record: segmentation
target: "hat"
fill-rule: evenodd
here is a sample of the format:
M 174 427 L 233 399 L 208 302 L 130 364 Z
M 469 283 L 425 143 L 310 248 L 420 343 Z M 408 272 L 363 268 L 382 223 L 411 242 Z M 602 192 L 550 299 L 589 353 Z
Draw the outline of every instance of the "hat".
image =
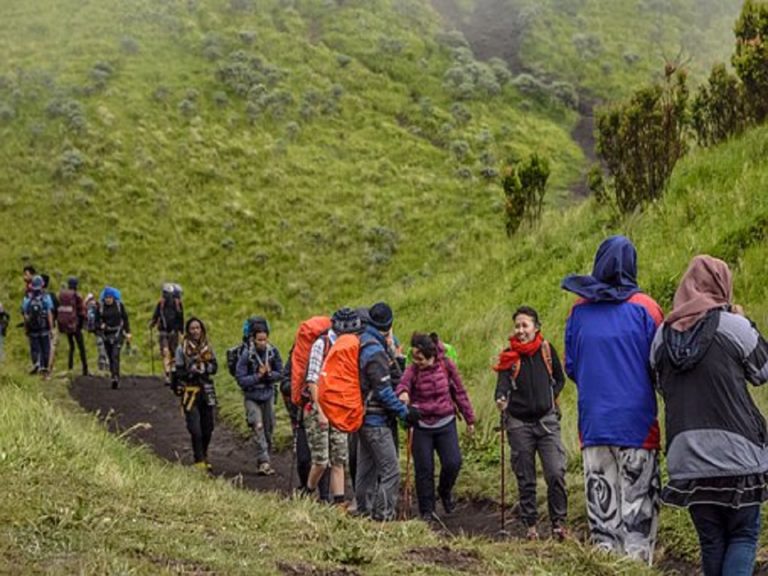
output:
M 45 285 L 43 278 L 39 275 L 37 275 L 32 278 L 31 283 L 30 285 L 33 290 L 42 290 L 44 287 L 44 283 Z
M 73 290 L 77 289 L 78 285 L 79 285 L 79 281 L 77 277 L 72 276 L 68 278 L 68 288 Z
M 393 317 L 393 312 L 390 306 L 383 302 L 378 302 L 369 308 L 370 325 L 382 332 L 388 331 L 392 326 L 394 318 Z
M 363 327 L 362 321 L 358 313 L 354 310 L 348 307 L 344 307 L 335 312 L 332 317 L 332 329 L 339 334 L 359 332 Z
M 102 300 L 110 297 L 116 300 L 120 300 L 120 295 L 118 290 L 110 286 L 106 286 L 102 292 L 101 296 Z
M 174 285 L 171 283 L 167 283 L 163 284 L 162 289 L 163 294 L 168 295 L 172 295 L 174 292 Z

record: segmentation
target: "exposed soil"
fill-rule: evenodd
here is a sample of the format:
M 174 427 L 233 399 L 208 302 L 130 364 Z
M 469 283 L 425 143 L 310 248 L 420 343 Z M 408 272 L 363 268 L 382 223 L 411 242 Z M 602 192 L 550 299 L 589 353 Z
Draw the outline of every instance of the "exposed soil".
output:
M 96 412 L 110 431 L 134 442 L 146 445 L 163 459 L 190 465 L 192 458 L 190 441 L 178 400 L 159 378 L 136 376 L 123 378 L 119 390 L 112 390 L 108 379 L 90 376 L 74 378 L 70 388 L 71 394 L 86 410 Z M 270 477 L 259 476 L 256 471 L 255 448 L 252 440 L 244 438 L 220 421 L 215 429 L 209 452 L 209 458 L 215 475 L 229 479 L 237 485 L 257 491 L 273 491 L 287 496 L 297 487 L 298 482 L 290 451 L 272 454 L 272 463 L 277 473 Z M 514 506 L 507 509 L 505 529 L 502 533 L 500 507 L 495 501 L 487 500 L 457 500 L 454 513 L 440 516 L 440 521 L 432 525 L 434 529 L 448 537 L 464 535 L 485 537 L 493 540 L 520 539 L 525 537 L 525 528 L 516 516 Z M 411 549 L 406 555 L 416 563 L 428 563 L 470 570 L 480 561 L 470 552 L 452 549 L 447 546 Z M 277 567 L 286 575 L 335 576 L 353 576 L 357 572 L 345 566 L 330 570 L 309 565 L 284 563 Z M 671 574 L 693 574 L 698 572 L 691 564 L 665 556 L 658 568 Z M 407 517 L 416 518 L 415 495 Z M 538 529 L 544 538 L 548 533 L 548 525 L 543 522 Z M 207 573 L 204 567 L 195 565 L 193 573 Z M 576 532 L 572 536 L 583 541 L 586 535 Z M 163 559 L 162 563 L 174 563 Z

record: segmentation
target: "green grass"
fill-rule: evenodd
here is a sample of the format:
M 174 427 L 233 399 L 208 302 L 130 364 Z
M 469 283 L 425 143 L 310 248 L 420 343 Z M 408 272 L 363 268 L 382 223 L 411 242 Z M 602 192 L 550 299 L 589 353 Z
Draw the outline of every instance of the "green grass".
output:
M 582 168 L 583 157 L 568 135 L 576 117 L 561 108 L 528 99 L 507 84 L 496 97 L 474 95 L 460 102 L 472 119 L 458 122 L 450 112 L 458 97 L 443 85 L 444 73 L 456 64 L 456 55 L 443 41 L 435 14 L 416 0 L 361 2 L 259 2 L 256 10 L 233 10 L 249 2 L 62 2 L 0 0 L 0 300 L 13 312 L 22 295 L 21 266 L 29 261 L 51 274 L 57 288 L 71 273 L 94 292 L 107 282 L 120 286 L 132 317 L 138 356 L 126 359 L 126 371 L 148 373 L 150 344 L 146 325 L 163 281 L 182 283 L 187 310 L 205 319 L 219 355 L 237 339 L 245 315 L 265 313 L 273 323 L 273 340 L 286 352 L 298 321 L 311 314 L 386 298 L 396 311 L 396 330 L 403 340 L 414 330 L 435 330 L 459 349 L 461 367 L 481 421 L 476 439 L 461 439 L 466 449 L 459 490 L 464 495 L 495 498 L 498 464 L 491 366 L 510 329 L 510 312 L 523 302 L 537 307 L 544 321 L 544 333 L 562 353 L 562 329 L 572 298 L 558 288 L 564 274 L 589 271 L 595 248 L 606 235 L 622 232 L 638 246 L 641 284 L 668 310 L 676 284 L 691 256 L 702 251 L 726 258 L 734 267 L 737 299 L 763 329 L 768 321 L 765 254 L 768 214 L 765 128 L 718 149 L 695 152 L 678 166 L 665 199 L 625 219 L 593 203 L 551 203 L 539 227 L 523 230 L 510 242 L 503 233 L 501 188 L 479 174 L 507 156 L 539 151 L 552 158 L 552 197 L 561 199 Z M 331 567 L 362 553 L 348 547 L 353 540 L 371 562 L 360 571 L 406 573 L 421 569 L 402 556 L 408 547 L 439 543 L 414 522 L 381 528 L 336 517 L 331 510 L 237 491 L 220 481 L 208 482 L 114 439 L 67 401 L 61 383 L 48 393 L 16 372 L 28 361 L 21 330 L 10 331 L 0 430 L 3 570 L 19 565 L 24 571 L 146 573 L 206 569 L 224 573 L 274 572 L 287 543 L 289 561 Z M 479 571 L 495 573 L 611 573 L 637 570 L 575 546 L 502 546 L 461 539 L 456 546 L 479 551 Z M 277 99 L 290 93 L 294 103 L 259 115 L 215 74 L 237 49 L 262 60 L 262 70 L 286 72 L 266 91 Z M 568 455 L 572 521 L 583 528 L 584 510 L 577 442 L 574 386 L 564 391 L 563 435 Z M 696 539 L 685 514 L 664 510 L 661 545 L 673 555 L 696 560 Z M 243 428 L 240 394 L 228 375 L 217 379 L 224 417 Z M 579 84 L 604 95 L 620 89 L 588 66 Z M 613 31 L 634 14 L 626 2 L 593 31 Z M 552 73 L 582 70 L 568 47 L 562 61 L 551 57 Z M 712 40 L 700 53 L 729 52 L 703 24 L 695 29 Z M 316 529 L 306 550 L 293 546 L 293 533 Z M 669 4 L 677 22 L 685 18 L 688 3 Z M 582 18 L 598 22 L 594 4 L 586 1 Z M 559 17 L 553 40 L 573 33 Z M 622 55 L 608 35 L 603 42 L 612 59 Z M 113 72 L 105 81 L 93 68 L 104 61 Z M 457 159 L 455 141 L 468 144 L 464 159 Z M 646 47 L 643 26 L 630 41 Z M 199 493 L 199 513 L 184 506 Z M 764 390 L 757 390 L 758 405 L 768 408 Z M 716 29 L 730 17 L 725 7 Z

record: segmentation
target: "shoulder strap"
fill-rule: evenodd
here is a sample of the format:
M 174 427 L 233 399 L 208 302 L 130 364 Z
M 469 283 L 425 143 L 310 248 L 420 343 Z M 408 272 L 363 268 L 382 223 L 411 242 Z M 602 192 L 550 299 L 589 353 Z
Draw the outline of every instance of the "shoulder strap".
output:
M 550 378 L 554 377 L 553 376 L 553 370 L 551 350 L 549 342 L 543 339 L 541 346 L 541 350 L 542 356 Z

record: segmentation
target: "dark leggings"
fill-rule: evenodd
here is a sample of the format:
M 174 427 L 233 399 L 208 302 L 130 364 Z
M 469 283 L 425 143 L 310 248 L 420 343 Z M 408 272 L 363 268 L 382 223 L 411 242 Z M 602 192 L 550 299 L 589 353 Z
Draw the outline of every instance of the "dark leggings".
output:
M 105 335 L 103 339 L 106 353 L 109 361 L 109 367 L 111 376 L 114 380 L 120 377 L 120 357 L 122 342 L 122 336 L 111 336 Z
M 191 409 L 185 413 L 187 428 L 191 436 L 192 445 L 195 463 L 206 461 L 208 449 L 214 428 L 215 422 L 215 407 L 209 406 L 204 399 L 204 394 L 199 394 Z
M 437 452 L 441 465 L 438 489 L 439 496 L 444 499 L 450 499 L 453 487 L 458 477 L 462 462 L 459 444 L 456 419 L 437 429 L 430 429 L 415 427 L 413 431 L 412 451 L 414 466 L 416 490 L 420 515 L 429 514 L 435 511 L 434 462 L 434 453 Z
M 80 358 L 83 376 L 88 373 L 85 345 L 83 335 L 81 331 L 78 331 L 73 334 L 67 334 L 69 348 L 68 357 L 68 369 L 72 371 L 74 364 L 74 359 L 75 345 L 77 345 Z

